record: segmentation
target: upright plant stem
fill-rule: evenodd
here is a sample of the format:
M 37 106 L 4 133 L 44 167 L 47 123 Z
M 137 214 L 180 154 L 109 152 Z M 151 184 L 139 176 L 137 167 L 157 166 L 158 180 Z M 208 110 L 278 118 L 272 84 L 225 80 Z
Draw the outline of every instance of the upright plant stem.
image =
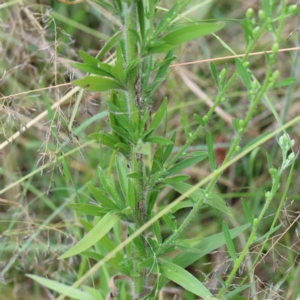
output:
M 123 39 L 125 48 L 125 61 L 127 66 L 131 64 L 140 57 L 139 49 L 136 38 L 135 32 L 137 32 L 137 6 L 136 1 L 132 0 L 130 1 L 122 1 L 124 33 Z M 144 195 L 144 181 L 143 177 L 144 171 L 143 155 L 139 151 L 138 146 L 134 145 L 131 150 L 130 164 L 131 172 L 139 175 L 138 178 L 128 179 L 132 181 L 135 193 L 135 230 L 139 229 L 145 223 L 145 213 L 146 211 Z M 138 129 L 139 127 L 142 105 L 140 96 L 141 94 L 141 69 L 140 71 L 141 65 L 139 62 L 136 67 L 132 68 L 128 75 L 126 96 L 128 117 L 134 128 Z M 134 271 L 140 275 L 134 277 L 134 290 L 135 298 L 142 293 L 146 284 L 146 277 L 143 270 L 139 266 L 140 260 L 144 259 L 144 252 L 142 252 L 135 246 L 132 255 L 135 258 L 134 263 Z M 145 246 L 145 241 L 143 237 L 141 238 Z

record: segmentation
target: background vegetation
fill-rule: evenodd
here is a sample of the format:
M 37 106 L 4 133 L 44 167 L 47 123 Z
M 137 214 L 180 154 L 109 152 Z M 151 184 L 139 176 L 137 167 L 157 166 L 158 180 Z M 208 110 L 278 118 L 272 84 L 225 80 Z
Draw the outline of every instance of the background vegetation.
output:
M 0 299 L 54 299 L 58 295 L 25 276 L 29 273 L 54 279 L 61 283 L 72 284 L 90 269 L 95 261 L 75 256 L 67 260 L 56 259 L 85 234 L 78 216 L 67 205 L 75 202 L 78 196 L 86 201 L 91 201 L 86 183 L 97 183 L 96 167 L 99 163 L 103 169 L 110 169 L 110 151 L 88 138 L 89 133 L 107 129 L 107 93 L 86 93 L 77 108 L 75 92 L 72 97 L 64 97 L 71 89 L 70 80 L 82 77 L 82 73 L 70 64 L 74 61 L 80 61 L 79 50 L 84 50 L 94 57 L 112 32 L 112 24 L 120 26 L 118 19 L 94 1 L 86 1 L 73 5 L 51 1 L 0 1 L 0 55 L 1 59 L 0 72 L 0 132 L 1 167 L 0 172 Z M 215 63 L 219 72 L 227 63 L 229 75 L 233 73 L 236 66 L 234 60 L 222 58 L 233 54 L 215 37 L 211 35 L 176 48 L 177 63 L 194 62 L 188 65 L 174 65 L 169 68 L 167 81 L 154 94 L 151 111 L 155 112 L 164 96 L 168 96 L 168 114 L 165 126 L 160 127 L 161 132 L 178 132 L 174 153 L 185 143 L 186 136 L 197 127 L 193 114 L 204 116 L 212 105 L 218 89 L 211 75 L 208 59 L 219 59 Z M 235 299 L 252 295 L 257 299 L 296 299 L 300 297 L 299 276 L 299 247 L 298 224 L 300 200 L 298 178 L 299 164 L 296 159 L 292 180 L 289 184 L 288 195 L 283 194 L 289 173 L 284 171 L 281 180 L 282 184 L 279 191 L 269 207 L 263 222 L 258 229 L 257 237 L 263 237 L 268 231 L 283 196 L 284 201 L 279 218 L 281 226 L 268 238 L 262 259 L 255 267 L 255 284 L 242 292 Z M 234 212 L 231 218 L 210 207 L 201 210 L 201 214 L 192 220 L 184 234 L 184 239 L 209 236 L 222 231 L 222 220 L 226 221 L 230 228 L 248 223 L 240 200 L 245 199 L 254 217 L 259 215 L 265 195 L 272 183 L 265 152 L 269 153 L 274 166 L 280 166 L 283 158 L 276 137 L 257 148 L 225 170 L 214 189 L 216 196 L 222 198 Z M 235 53 L 242 54 L 245 50 L 244 34 L 241 25 L 248 8 L 253 8 L 255 18 L 262 6 L 260 1 L 208 1 L 192 1 L 188 7 L 192 12 L 189 16 L 195 19 L 216 19 L 225 21 L 225 27 L 216 33 Z M 207 127 L 212 136 L 217 165 L 221 164 L 235 134 L 232 125 L 233 118 L 243 118 L 249 105 L 247 92 L 240 80 L 235 80 Z M 220 278 L 225 278 L 231 265 L 231 258 L 225 246 L 209 253 L 187 269 L 214 293 L 221 288 Z M 269 89 L 268 95 L 283 125 L 299 114 L 299 89 L 297 84 Z M 243 145 L 267 132 L 272 132 L 281 125 L 266 101 L 262 99 L 241 143 Z M 266 31 L 256 44 L 254 52 L 262 52 L 249 58 L 251 69 L 257 79 L 263 81 L 267 66 L 263 52 L 271 49 L 273 42 L 271 33 Z M 298 77 L 298 51 L 294 49 L 277 53 L 275 68 L 280 71 L 280 80 L 290 77 Z M 290 33 L 298 27 L 298 16 L 296 11 L 285 20 L 279 49 L 297 47 L 299 42 L 297 31 L 288 39 Z M 190 176 L 189 183 L 195 184 L 210 174 L 209 161 L 184 170 L 184 174 Z M 194 299 L 177 285 L 169 285 L 160 295 L 161 299 Z M 159 205 L 164 206 L 177 198 L 179 194 L 166 187 L 159 197 Z M 236 277 L 241 276 L 252 256 L 258 252 L 264 240 L 257 239 Z M 287 129 L 295 144 L 295 152 L 300 148 L 299 123 Z M 203 132 L 187 151 L 208 150 Z M 98 283 L 99 277 L 110 279 L 109 269 L 102 269 L 90 280 Z M 240 252 L 249 232 L 234 240 L 236 251 Z M 190 211 L 185 208 L 176 214 L 177 223 L 181 223 Z M 167 238 L 170 233 L 169 226 L 163 225 L 161 229 L 163 237 Z M 174 1 L 160 1 L 160 7 L 170 8 Z M 107 283 L 100 281 L 99 286 L 104 293 L 108 291 Z M 64 169 L 67 163 L 60 158 L 61 154 L 67 154 L 68 173 Z M 296 1 L 289 1 L 286 5 L 293 5 Z M 52 132 L 53 127 L 56 132 L 56 138 Z

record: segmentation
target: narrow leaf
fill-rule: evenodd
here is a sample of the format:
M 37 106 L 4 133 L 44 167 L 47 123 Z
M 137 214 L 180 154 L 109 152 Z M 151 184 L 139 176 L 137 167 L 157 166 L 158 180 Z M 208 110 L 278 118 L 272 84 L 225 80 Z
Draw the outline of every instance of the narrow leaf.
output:
M 242 200 L 242 204 L 244 212 L 248 220 L 248 222 L 252 224 L 253 222 L 253 216 L 248 206 L 247 202 L 243 199 Z
M 113 200 L 104 195 L 105 194 L 98 189 L 93 186 L 94 185 L 88 184 L 88 187 L 90 191 L 94 197 L 103 207 L 108 208 L 114 209 L 118 209 L 118 207 L 114 202 Z
M 106 42 L 106 43 L 99 52 L 96 57 L 99 60 L 101 60 L 105 54 L 107 52 L 118 43 L 121 41 L 122 37 L 122 35 L 123 31 L 121 30 L 117 32 Z
M 206 131 L 206 141 L 208 149 L 208 154 L 209 158 L 210 168 L 212 172 L 216 169 L 216 161 L 214 151 L 213 145 L 213 141 L 211 135 L 209 131 Z
M 153 137 L 149 137 L 143 141 L 145 142 L 156 143 L 156 144 L 165 145 L 169 145 L 173 144 L 173 142 L 165 138 L 158 136 L 154 136 Z
M 109 210 L 105 208 L 94 205 L 88 204 L 76 203 L 72 203 L 74 204 L 68 204 L 67 206 L 71 209 L 79 213 L 84 214 L 95 216 L 102 216 L 108 212 Z
M 202 152 L 201 154 L 195 157 L 185 159 L 179 162 L 169 169 L 167 170 L 166 175 L 167 176 L 178 172 L 195 164 L 201 161 L 207 157 L 207 152 Z
M 72 66 L 73 66 L 78 69 L 87 73 L 95 74 L 96 75 L 104 76 L 113 77 L 113 75 L 106 71 L 97 67 L 97 66 L 91 64 L 73 63 L 72 62 Z
M 198 296 L 206 299 L 207 298 L 212 297 L 212 295 L 208 289 L 197 279 L 190 273 L 181 267 L 175 264 L 167 262 L 165 262 L 160 264 L 160 273 L 166 277 L 179 285 L 185 289 L 193 293 Z
M 89 91 L 99 91 L 120 90 L 125 90 L 124 86 L 123 86 L 115 80 L 107 77 L 92 76 L 90 75 L 83 78 L 76 80 L 72 81 L 73 84 L 85 89 Z
M 219 87 L 219 81 L 217 69 L 215 63 L 211 62 L 210 64 L 210 68 L 212 76 L 217 86 Z
M 156 113 L 149 127 L 148 131 L 154 131 L 160 123 L 163 117 L 166 113 L 167 105 L 167 98 L 165 97 L 159 108 Z
M 120 123 L 125 130 L 131 133 L 134 133 L 135 131 L 135 130 L 132 125 L 129 121 L 127 117 L 124 112 L 120 111 L 120 110 L 116 105 L 109 101 L 107 102 L 110 109 L 111 113 L 115 115 L 115 119 Z
M 100 60 L 96 58 L 81 50 L 79 50 L 79 54 L 84 63 L 87 64 L 97 65 L 100 61 Z
M 93 296 L 88 293 L 84 292 L 80 290 L 64 284 L 56 282 L 56 281 L 44 278 L 39 276 L 28 274 L 26 276 L 34 280 L 40 284 L 46 287 L 63 295 L 74 299 L 83 300 L 96 300 Z
M 227 247 L 230 255 L 233 260 L 234 264 L 236 261 L 236 254 L 234 244 L 233 244 L 229 229 L 228 228 L 227 224 L 223 221 L 222 226 L 224 236 Z
M 232 216 L 232 212 L 230 208 L 226 206 L 226 204 L 223 199 L 214 194 L 210 194 L 209 198 L 205 198 L 204 203 L 213 207 L 230 216 Z M 169 185 L 171 186 L 177 191 L 182 194 L 183 194 L 190 190 L 193 186 L 182 182 L 177 182 L 179 183 L 170 183 Z M 195 199 L 194 200 L 196 201 L 203 197 L 204 197 L 204 193 L 202 189 L 199 188 L 188 197 Z
M 116 158 L 116 162 L 118 177 L 120 185 L 124 197 L 126 200 L 128 193 L 127 189 L 128 187 L 128 181 L 125 167 L 124 166 L 124 162 L 123 164 L 118 156 Z
M 199 115 L 195 114 L 194 113 L 194 118 L 203 128 L 205 126 L 205 122 L 204 121 Z
M 89 248 L 95 244 L 105 235 L 109 232 L 109 231 L 120 218 L 118 215 L 114 215 L 110 213 L 108 213 L 94 226 L 92 230 L 85 235 L 78 243 L 62 255 L 57 258 L 59 259 L 63 259 L 79 254 Z
M 190 178 L 190 176 L 184 175 L 181 175 L 177 176 L 166 178 L 161 181 L 163 183 L 170 184 L 168 183 L 180 182 L 184 181 Z
M 173 134 L 171 139 L 170 139 L 173 143 L 169 145 L 166 147 L 162 158 L 161 163 L 164 164 L 169 157 L 172 152 L 172 150 L 173 150 L 176 138 L 176 130 Z
M 291 77 L 290 78 L 286 78 L 276 83 L 272 86 L 272 88 L 276 88 L 286 86 L 292 85 L 297 82 L 297 78 Z
M 166 44 L 173 45 L 178 45 L 191 40 L 210 34 L 222 28 L 225 25 L 222 23 L 200 23 L 202 24 L 190 25 L 186 25 L 183 27 L 176 28 L 174 29 L 169 33 L 165 35 L 162 39 Z
M 189 256 L 185 253 L 180 253 L 173 258 L 172 262 L 184 268 L 189 266 L 198 260 L 202 257 L 214 250 L 217 249 L 225 244 L 224 233 L 219 233 L 205 238 L 203 240 L 199 245 L 195 246 L 198 250 L 202 250 L 198 253 L 189 253 Z M 230 230 L 231 237 L 234 238 L 248 228 L 252 224 L 247 224 Z M 166 285 L 168 281 L 166 278 L 161 277 L 159 283 L 159 289 Z
M 250 91 L 252 89 L 250 79 L 250 77 L 248 73 L 246 68 L 244 66 L 240 59 L 235 59 L 236 67 L 237 70 L 244 84 L 248 91 Z

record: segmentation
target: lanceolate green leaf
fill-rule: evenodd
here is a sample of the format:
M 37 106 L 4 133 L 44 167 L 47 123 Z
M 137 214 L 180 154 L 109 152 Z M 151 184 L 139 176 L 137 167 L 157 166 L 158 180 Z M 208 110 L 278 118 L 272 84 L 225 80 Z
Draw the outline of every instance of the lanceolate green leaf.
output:
M 92 64 L 73 63 L 72 63 L 73 66 L 78 69 L 87 73 L 89 73 L 97 75 L 104 76 L 113 77 L 113 75 L 108 72 L 104 70 L 99 68 L 96 66 Z
M 100 62 L 99 59 L 95 58 L 87 53 L 81 50 L 80 49 L 79 54 L 85 64 L 89 64 L 96 65 Z
M 102 192 L 98 189 L 93 186 L 94 185 L 88 184 L 88 187 L 90 191 L 95 198 L 103 207 L 113 209 L 118 209 L 118 207 L 114 202 L 113 200 L 105 196 L 103 192 Z
M 102 216 L 105 214 L 109 211 L 107 208 L 100 207 L 95 205 L 79 203 L 71 203 L 73 204 L 68 204 L 68 207 L 75 211 L 79 213 L 84 214 L 95 216 Z
M 242 204 L 244 212 L 249 222 L 252 224 L 253 220 L 253 216 L 248 206 L 247 202 L 243 199 L 242 200 Z
M 181 267 L 175 264 L 167 262 L 164 262 L 160 264 L 160 273 L 172 281 L 183 287 L 185 289 L 195 294 L 196 295 L 205 299 L 206 299 L 213 296 L 212 295 L 208 289 L 197 279 L 190 273 Z
M 208 149 L 208 154 L 209 158 L 210 168 L 212 172 L 216 169 L 216 162 L 214 153 L 213 142 L 212 137 L 209 131 L 206 131 L 206 141 Z
M 173 142 L 165 138 L 158 136 L 155 136 L 147 138 L 143 141 L 145 142 L 156 143 L 156 144 L 165 145 L 169 145 L 173 144 Z
M 272 88 L 276 88 L 281 87 L 292 85 L 297 82 L 297 78 L 291 77 L 290 78 L 286 78 L 276 83 L 272 86 Z
M 225 25 L 222 23 L 203 23 L 199 24 L 195 24 L 183 26 L 178 27 L 180 28 L 175 28 L 169 33 L 165 35 L 162 39 L 166 44 L 171 45 L 178 45 L 191 40 L 207 35 L 216 31 L 222 28 Z
M 120 218 L 118 215 L 114 215 L 110 213 L 108 213 L 95 225 L 93 229 L 89 232 L 74 246 L 58 258 L 59 259 L 63 259 L 79 254 L 94 245 L 105 235 L 109 232 L 109 231 Z
M 105 132 L 102 132 L 98 133 L 94 133 L 88 136 L 96 140 L 102 144 L 107 146 L 122 153 L 124 156 L 128 155 L 130 151 L 130 147 L 126 144 L 122 143 L 121 142 L 116 135 L 113 135 Z
M 172 259 L 173 263 L 182 267 L 185 268 L 189 266 L 202 257 L 214 250 L 217 249 L 225 244 L 225 240 L 223 232 L 204 238 L 202 242 L 194 247 L 201 251 L 197 253 L 189 253 L 189 256 L 185 253 L 180 253 Z M 231 238 L 235 238 L 252 224 L 247 224 L 242 226 L 232 229 L 230 231 Z M 161 288 L 169 281 L 162 277 L 159 282 L 159 288 Z
M 97 56 L 95 57 L 99 60 L 101 60 L 105 54 L 107 52 L 118 43 L 119 43 L 122 37 L 122 30 L 117 32 L 106 42 L 106 43 L 99 52 Z
M 128 181 L 125 166 L 124 168 L 124 163 L 122 163 L 120 158 L 117 155 L 116 160 L 116 164 L 118 176 L 119 181 L 122 192 L 125 199 L 128 197 L 128 190 L 127 192 L 128 185 Z
M 89 75 L 81 79 L 75 80 L 72 82 L 74 85 L 78 85 L 79 87 L 84 88 L 89 91 L 99 91 L 120 90 L 125 90 L 125 87 L 123 86 L 115 80 L 107 77 L 93 76 Z
M 51 290 L 58 292 L 58 293 L 71 298 L 81 300 L 96 300 L 93 296 L 88 293 L 64 284 L 56 282 L 56 281 L 44 278 L 39 276 L 27 274 L 26 276 L 34 280 L 40 284 L 50 289 Z
M 172 174 L 176 173 L 197 163 L 201 161 L 207 157 L 207 152 L 202 152 L 202 153 L 195 157 L 185 159 L 179 162 L 172 167 L 166 171 L 165 176 L 168 176 Z
M 156 113 L 149 127 L 148 131 L 154 131 L 158 126 L 161 122 L 162 119 L 166 113 L 167 105 L 167 98 L 164 98 L 163 102 L 162 103 Z
M 236 262 L 236 254 L 233 242 L 232 241 L 232 240 L 229 229 L 226 223 L 223 220 L 222 227 L 224 236 L 227 247 L 230 255 L 234 263 Z
M 251 86 L 250 77 L 247 71 L 247 70 L 239 59 L 235 59 L 236 67 L 237 70 L 242 80 L 248 91 L 250 91 L 251 90 Z
M 222 212 L 228 214 L 226 215 L 232 216 L 232 213 L 230 208 L 226 206 L 226 204 L 223 199 L 222 199 L 216 195 L 212 194 L 209 198 L 205 198 L 204 203 L 216 208 Z M 175 190 L 182 194 L 183 194 L 190 190 L 193 186 L 182 182 L 179 182 L 175 183 L 169 183 L 168 185 L 172 186 Z M 203 192 L 205 192 L 201 189 L 197 189 L 196 191 L 192 193 L 189 197 L 194 199 L 196 202 L 199 198 L 204 197 L 204 196 Z

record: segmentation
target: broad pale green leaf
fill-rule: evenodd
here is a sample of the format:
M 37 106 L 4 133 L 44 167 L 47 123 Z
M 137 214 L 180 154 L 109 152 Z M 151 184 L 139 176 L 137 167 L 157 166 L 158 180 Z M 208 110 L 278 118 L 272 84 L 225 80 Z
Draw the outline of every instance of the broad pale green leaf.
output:
M 248 91 L 250 91 L 252 89 L 250 79 L 250 77 L 248 73 L 246 68 L 245 68 L 243 64 L 240 60 L 241 59 L 235 59 L 236 68 L 238 72 L 238 73 L 242 80 L 244 84 Z
M 212 172 L 216 169 L 216 162 L 215 157 L 213 144 L 213 140 L 211 135 L 209 131 L 206 131 L 206 141 L 208 149 L 208 154 L 209 158 L 210 168 Z
M 187 25 L 183 27 L 176 28 L 169 33 L 165 35 L 162 39 L 166 44 L 173 45 L 178 45 L 191 40 L 210 34 L 222 28 L 225 25 L 222 23 L 200 23 L 202 24 L 197 24 Z
M 208 298 L 213 297 L 209 290 L 196 278 L 190 273 L 181 267 L 175 264 L 167 262 L 163 262 L 160 266 L 160 273 L 166 277 L 170 280 L 176 283 L 185 289 L 195 294 L 196 295 L 205 299 L 210 299 Z
M 89 75 L 85 77 L 77 80 L 72 81 L 73 84 L 85 89 L 89 91 L 103 91 L 101 92 L 112 90 L 125 90 L 125 87 L 123 86 L 115 80 L 107 77 L 93 76 Z
M 63 259 L 79 254 L 94 245 L 105 235 L 109 232 L 109 231 L 120 218 L 120 216 L 111 214 L 112 213 L 108 213 L 94 226 L 92 230 L 85 235 L 79 242 L 66 252 L 57 259 Z
M 224 236 L 227 247 L 230 255 L 233 260 L 234 264 L 236 261 L 236 254 L 234 244 L 233 244 L 229 229 L 226 223 L 223 220 L 222 227 Z
M 35 275 L 27 274 L 26 276 L 34 280 L 40 284 L 63 295 L 74 299 L 83 300 L 98 300 L 88 293 L 72 287 L 61 283 L 59 283 L 53 280 L 48 279 Z
M 84 214 L 95 216 L 102 216 L 108 212 L 108 209 L 106 208 L 100 207 L 95 205 L 79 203 L 71 203 L 73 204 L 68 204 L 68 207 L 75 211 L 79 213 Z
M 232 216 L 232 212 L 230 208 L 226 206 L 226 204 L 223 199 L 214 194 L 211 194 L 209 198 L 205 198 L 204 203 L 213 207 L 214 207 L 222 212 L 228 214 L 226 215 Z M 194 186 L 181 182 L 177 182 L 179 183 L 174 183 L 168 184 L 171 186 L 177 191 L 182 194 L 186 193 L 189 190 Z M 192 193 L 189 197 L 194 199 L 196 201 L 200 198 L 204 196 L 203 194 L 203 190 L 201 189 L 197 189 L 196 191 Z
M 165 145 L 169 145 L 173 144 L 173 142 L 165 138 L 158 136 L 152 136 L 147 138 L 143 141 L 145 142 L 156 143 L 156 144 Z

